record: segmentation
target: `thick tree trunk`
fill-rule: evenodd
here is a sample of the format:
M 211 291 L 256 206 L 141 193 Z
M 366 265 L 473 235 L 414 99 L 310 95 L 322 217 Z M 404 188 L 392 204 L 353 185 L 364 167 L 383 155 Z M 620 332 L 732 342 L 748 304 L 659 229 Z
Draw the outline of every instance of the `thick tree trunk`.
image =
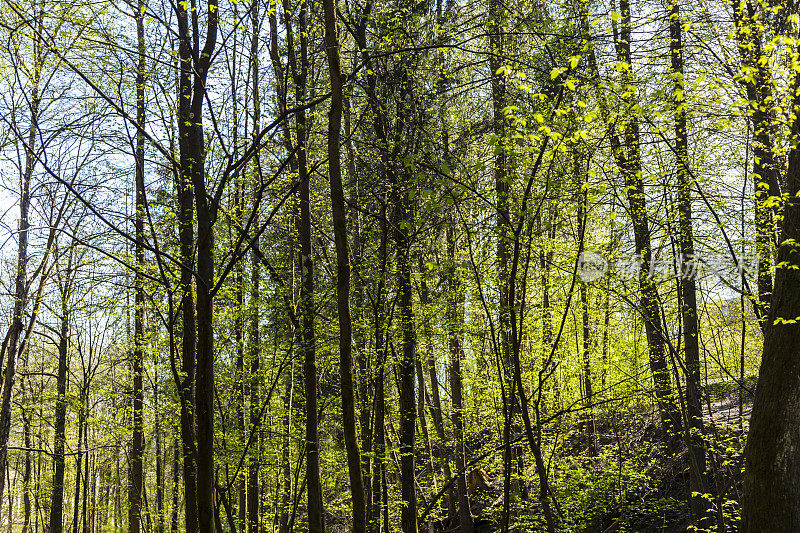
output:
M 178 217 L 181 267 L 179 286 L 182 294 L 181 309 L 182 313 L 181 322 L 182 333 L 181 352 L 181 373 L 176 384 L 180 402 L 180 421 L 182 446 L 186 533 L 198 533 L 197 482 L 197 455 L 195 421 L 196 326 L 195 321 L 195 304 L 193 286 L 193 273 L 195 268 L 194 245 L 194 212 L 192 182 L 191 176 L 194 159 L 185 145 L 188 141 L 194 122 L 190 121 L 191 83 L 191 46 L 186 12 L 178 11 L 184 30 L 179 46 L 179 89 L 177 97 L 180 106 L 177 119 L 180 149 L 180 165 L 176 181 L 179 209 Z
M 213 460 L 214 418 L 213 401 L 214 397 L 213 336 L 213 302 L 210 290 L 213 284 L 213 238 L 212 217 L 209 209 L 203 177 L 196 174 L 194 186 L 197 214 L 198 239 L 197 244 L 197 356 L 196 379 L 197 445 L 197 471 L 198 523 L 201 531 L 214 533 L 214 475 Z
M 742 532 L 749 533 L 768 531 L 800 531 L 800 437 L 797 429 L 800 423 L 800 360 L 797 356 L 797 348 L 800 344 L 800 257 L 797 250 L 797 243 L 800 238 L 800 205 L 792 201 L 785 204 L 775 278 L 774 298 L 769 313 L 762 358 L 744 455 L 745 469 L 742 515 Z M 786 181 L 789 198 L 795 198 L 800 192 L 800 149 L 795 147 L 790 152 Z M 797 73 L 793 87 L 795 114 L 800 110 L 800 73 Z M 800 124 L 796 119 L 792 126 L 792 140 L 796 142 L 800 137 Z
M 211 291 L 214 283 L 213 230 L 216 207 L 209 205 L 205 177 L 205 140 L 202 118 L 206 88 L 206 80 L 216 42 L 218 19 L 217 0 L 209 0 L 206 21 L 206 38 L 204 48 L 200 49 L 197 23 L 189 25 L 189 4 L 180 4 L 177 10 L 180 64 L 178 122 L 181 179 L 183 186 L 191 182 L 195 207 L 197 231 L 196 252 L 196 337 L 190 340 L 184 334 L 184 343 L 195 342 L 195 367 L 194 414 L 196 425 L 196 484 L 197 526 L 202 533 L 214 533 L 215 527 L 213 443 L 214 439 L 214 382 L 213 301 Z M 190 528 L 187 519 L 187 533 L 195 533 Z M 184 332 L 189 325 L 184 321 Z M 187 476 L 187 486 L 192 478 Z M 187 496 L 187 518 L 189 513 Z M 184 254 L 184 262 L 189 254 Z

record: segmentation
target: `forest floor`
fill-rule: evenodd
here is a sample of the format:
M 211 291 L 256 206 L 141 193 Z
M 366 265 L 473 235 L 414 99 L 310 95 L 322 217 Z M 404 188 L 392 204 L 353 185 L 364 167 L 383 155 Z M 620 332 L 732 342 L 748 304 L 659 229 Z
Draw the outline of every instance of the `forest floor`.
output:
M 688 455 L 684 446 L 672 453 L 666 452 L 658 425 L 659 418 L 656 409 L 638 407 L 626 412 L 614 411 L 598 414 L 597 429 L 599 440 L 598 453 L 592 457 L 585 454 L 587 442 L 581 432 L 573 430 L 561 447 L 553 487 L 558 496 L 566 522 L 564 531 L 591 533 L 629 532 L 634 533 L 682 533 L 693 527 L 689 518 Z M 709 451 L 708 473 L 714 522 L 723 514 L 728 530 L 736 530 L 741 484 L 741 455 L 752 406 L 752 395 L 755 379 L 750 377 L 741 388 L 735 381 L 714 380 L 706 385 L 705 412 Z M 496 523 L 486 515 L 501 504 L 499 476 L 485 502 L 472 512 L 480 516 L 478 533 L 493 533 L 499 530 Z M 540 516 L 523 518 L 511 529 L 523 532 L 544 531 Z M 536 493 L 536 481 L 532 477 L 528 482 L 531 495 Z M 534 497 L 528 510 L 541 515 Z M 519 517 L 527 513 L 521 505 Z M 445 528 L 437 531 L 458 531 Z
M 725 391 L 718 396 L 710 399 L 710 417 L 714 424 L 735 427 L 739 425 L 740 417 L 740 392 L 734 388 L 733 390 Z M 752 406 L 753 399 L 746 390 L 741 396 L 741 416 L 742 424 L 745 429 L 748 427 Z
M 708 488 L 714 496 L 711 503 L 714 516 L 712 522 L 718 520 L 719 515 L 724 515 L 728 529 L 736 531 L 742 477 L 741 458 L 752 408 L 755 377 L 746 378 L 741 388 L 735 381 L 716 380 L 706 384 L 705 422 L 709 445 L 708 482 L 714 486 Z M 608 510 L 604 519 L 583 529 L 585 533 L 635 532 L 670 533 L 705 530 L 694 528 L 689 519 L 688 500 L 688 452 L 684 448 L 671 456 L 665 455 L 659 466 L 650 473 L 650 490 Z M 644 430 L 647 435 L 645 439 L 654 441 L 658 417 L 654 409 Z M 722 514 L 716 511 L 722 505 Z

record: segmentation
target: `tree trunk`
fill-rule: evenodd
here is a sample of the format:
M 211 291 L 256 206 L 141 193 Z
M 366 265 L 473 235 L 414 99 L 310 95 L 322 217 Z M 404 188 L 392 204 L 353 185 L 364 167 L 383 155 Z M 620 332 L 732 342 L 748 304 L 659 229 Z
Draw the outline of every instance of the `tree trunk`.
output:
M 448 301 L 447 320 L 450 355 L 450 363 L 449 374 L 452 402 L 453 437 L 455 446 L 455 457 L 457 476 L 456 485 L 459 513 L 459 532 L 464 533 L 472 533 L 474 529 L 466 482 L 466 465 L 464 449 L 463 406 L 463 386 L 461 372 L 461 362 L 463 355 L 461 340 L 463 334 L 464 318 L 464 303 L 465 295 L 461 282 L 456 259 L 456 248 L 455 221 L 451 220 L 447 228 L 447 242 L 448 264 L 447 278 L 448 288 Z
M 86 397 L 85 384 L 82 388 L 80 396 L 80 405 L 78 411 L 78 435 L 76 459 L 75 486 L 73 502 L 73 511 L 72 532 L 77 533 L 80 520 L 79 510 L 83 469 L 83 455 L 84 451 L 83 446 L 86 417 L 85 413 Z
M 156 516 L 155 529 L 156 533 L 164 533 L 165 523 L 165 488 L 162 435 L 161 422 L 160 417 L 156 415 L 154 423 L 155 456 L 156 486 Z M 159 390 L 160 384 L 158 378 L 158 365 L 154 370 L 154 388 L 153 399 L 154 411 L 158 412 L 159 406 Z
M 250 408 L 249 419 L 251 428 L 255 428 L 259 421 L 260 391 L 260 320 L 259 309 L 260 275 L 259 260 L 254 249 L 251 253 L 250 331 L 250 373 L 249 377 L 250 399 Z M 260 84 L 260 65 L 258 52 L 260 27 L 259 4 L 253 0 L 250 13 L 252 28 L 250 55 L 250 66 L 252 70 L 253 126 L 254 136 L 261 130 Z M 247 533 L 260 533 L 260 497 L 259 486 L 260 448 L 257 442 L 254 450 L 250 451 L 248 459 L 247 488 Z M 260 160 L 257 152 L 255 159 L 256 169 L 260 169 Z
M 25 453 L 23 479 L 23 520 L 22 533 L 29 533 L 31 526 L 31 483 L 32 467 L 31 452 L 27 450 Z M 24 446 L 29 450 L 33 447 L 32 442 L 30 418 L 29 415 L 22 413 L 23 423 L 23 438 Z
M 343 78 L 341 72 L 335 0 L 324 0 L 325 42 L 332 94 L 328 120 L 328 136 L 327 143 L 333 226 L 337 261 L 337 308 L 339 323 L 340 378 L 343 417 L 342 421 L 345 443 L 353 511 L 352 532 L 357 533 L 366 533 L 366 507 L 361 465 L 361 456 L 358 442 L 355 415 L 355 400 L 352 370 L 352 325 L 350 303 L 350 264 L 347 237 L 346 213 L 341 173 L 341 161 L 340 140 L 343 100 Z
M 797 356 L 797 347 L 800 343 L 800 295 L 796 289 L 800 284 L 800 259 L 797 252 L 797 242 L 800 237 L 800 206 L 795 202 L 786 202 L 778 252 L 774 296 L 768 317 L 768 324 L 745 452 L 745 471 L 742 516 L 742 532 L 749 533 L 768 531 L 800 531 L 800 456 L 797 452 L 800 447 L 800 406 L 797 401 L 800 396 L 800 360 Z M 786 181 L 789 198 L 794 198 L 800 191 L 800 150 L 796 147 L 790 151 Z M 795 114 L 800 110 L 800 73 L 796 73 L 793 89 Z M 800 137 L 800 123 L 796 120 L 792 123 L 791 138 L 795 143 Z
M 180 422 L 182 446 L 186 533 L 198 533 L 197 482 L 197 456 L 195 422 L 196 327 L 195 320 L 195 303 L 193 293 L 193 273 L 195 268 L 194 249 L 194 207 L 191 175 L 193 160 L 188 150 L 183 149 L 183 144 L 190 134 L 189 105 L 191 98 L 191 51 L 187 25 L 186 35 L 181 39 L 179 49 L 180 61 L 178 101 L 181 105 L 177 118 L 180 144 L 180 166 L 176 180 L 179 209 L 178 217 L 181 269 L 179 286 L 182 294 L 181 308 L 181 375 L 176 377 L 180 406 Z M 179 11 L 185 22 L 187 13 Z
M 289 533 L 290 511 L 291 498 L 292 494 L 293 478 L 291 466 L 291 428 L 292 422 L 294 378 L 294 364 L 290 361 L 286 382 L 285 392 L 283 397 L 284 417 L 282 424 L 284 432 L 283 438 L 281 459 L 282 494 L 280 497 L 280 522 L 279 533 Z
M 213 443 L 214 439 L 214 412 L 213 408 L 214 388 L 213 297 L 211 291 L 214 283 L 213 230 L 216 207 L 209 205 L 205 177 L 205 139 L 202 118 L 206 88 L 206 80 L 216 42 L 218 19 L 218 0 L 209 0 L 206 21 L 206 38 L 204 48 L 199 50 L 198 24 L 189 24 L 189 4 L 182 3 L 177 10 L 180 66 L 178 120 L 181 180 L 183 184 L 191 183 L 195 207 L 197 231 L 196 292 L 195 372 L 194 411 L 196 422 L 196 484 L 197 526 L 202 533 L 214 533 L 215 527 Z M 187 533 L 196 533 L 190 529 L 187 520 Z M 187 476 L 187 486 L 192 477 Z
M 260 327 L 258 302 L 259 284 L 259 262 L 255 253 L 253 251 L 251 266 L 251 314 L 250 335 L 250 425 L 254 428 L 259 423 L 260 389 Z M 259 446 L 255 443 L 255 450 L 251 450 L 248 459 L 247 494 L 247 508 L 248 518 L 247 529 L 248 533 L 259 533 L 259 513 L 260 509 L 259 476 Z
M 688 140 L 685 95 L 682 35 L 682 22 L 678 0 L 672 0 L 670 4 L 670 37 L 671 67 L 673 79 L 673 99 L 675 118 L 675 151 L 678 187 L 677 200 L 681 263 L 680 282 L 681 310 L 686 373 L 687 443 L 690 449 L 690 496 L 691 508 L 695 524 L 700 525 L 708 507 L 702 495 L 706 492 L 705 473 L 706 466 L 703 433 L 699 341 L 695 272 L 693 266 L 697 260 L 694 251 L 691 199 L 692 180 L 689 165 Z
M 402 506 L 401 515 L 401 530 L 405 533 L 417 533 L 417 517 L 415 487 L 415 436 L 416 414 L 414 382 L 415 366 L 415 348 L 414 319 L 412 301 L 411 269 L 409 260 L 410 246 L 409 236 L 410 216 L 407 203 L 405 187 L 406 181 L 403 172 L 395 169 L 393 173 L 396 180 L 394 184 L 394 238 L 396 245 L 397 284 L 402 352 L 398 367 L 399 382 L 400 446 L 400 469 Z
M 174 440 L 173 462 L 172 483 L 172 503 L 170 525 L 170 533 L 178 533 L 178 528 L 179 486 L 180 480 L 181 458 L 181 448 L 180 433 L 177 433 Z
M 616 133 L 612 137 L 617 165 L 624 178 L 634 231 L 635 249 L 640 259 L 639 282 L 640 290 L 639 311 L 643 317 L 649 352 L 649 361 L 662 423 L 668 440 L 672 440 L 682 427 L 678 410 L 673 397 L 670 375 L 665 352 L 665 336 L 659 310 L 659 298 L 656 283 L 651 275 L 652 253 L 649 222 L 644 189 L 640 142 L 639 125 L 636 115 L 637 94 L 632 72 L 631 42 L 632 28 L 629 0 L 620 0 L 621 29 L 615 33 L 615 44 L 617 59 L 630 67 L 623 70 L 623 82 L 627 96 L 623 99 L 628 117 L 623 126 L 623 143 L 621 147 Z
M 137 129 L 135 144 L 135 262 L 134 285 L 135 289 L 134 310 L 134 346 L 132 356 L 132 372 L 133 378 L 132 403 L 133 430 L 130 456 L 129 517 L 129 533 L 140 533 L 142 508 L 144 437 L 143 408 L 143 355 L 144 333 L 144 235 L 145 199 L 144 168 L 145 159 L 144 138 L 141 129 Z M 138 0 L 134 15 L 136 22 L 138 57 L 136 76 L 136 99 L 137 121 L 140 128 L 145 126 L 145 71 L 146 65 L 144 33 L 144 19 L 145 5 L 143 0 Z
M 55 409 L 55 416 L 53 458 L 53 474 L 51 504 L 49 522 L 49 533 L 61 533 L 63 529 L 64 483 L 65 474 L 66 414 L 67 406 L 66 393 L 67 385 L 69 333 L 70 307 L 68 300 L 70 294 L 71 266 L 71 253 L 61 290 L 61 319 L 58 350 L 57 399 Z
M 385 333 L 386 323 L 385 295 L 384 291 L 387 268 L 388 227 L 386 202 L 382 202 L 380 221 L 381 234 L 378 255 L 379 268 L 378 272 L 374 303 L 375 368 L 374 387 L 374 422 L 373 441 L 374 459 L 371 483 L 372 499 L 372 507 L 369 511 L 368 524 L 371 533 L 381 533 L 381 514 L 386 512 L 384 497 L 386 461 L 385 416 L 385 367 L 387 362 Z
M 735 35 L 743 73 L 739 80 L 744 86 L 750 109 L 748 113 L 753 126 L 753 165 L 756 247 L 758 268 L 756 312 L 763 334 L 770 325 L 767 318 L 772 299 L 773 284 L 772 269 L 774 224 L 772 215 L 778 211 L 768 204 L 769 197 L 780 198 L 781 194 L 778 178 L 779 168 L 775 158 L 774 136 L 775 130 L 771 115 L 774 103 L 773 84 L 762 46 L 762 32 L 765 23 L 759 10 L 748 0 L 742 2 L 735 0 L 732 4 Z
M 42 64 L 42 49 L 41 36 L 44 13 L 41 7 L 35 22 L 37 30 L 35 34 L 32 53 L 34 65 L 31 70 L 30 119 L 25 157 L 25 165 L 20 186 L 20 193 L 17 256 L 14 289 L 14 302 L 9 330 L 0 350 L 0 362 L 5 361 L 5 369 L 0 390 L 2 397 L 0 401 L 0 502 L 4 491 L 7 462 L 7 448 L 11 430 L 11 411 L 18 353 L 18 345 L 24 326 L 23 321 L 28 298 L 27 264 L 28 260 L 29 223 L 28 218 L 31 200 L 31 181 L 36 164 L 35 149 L 38 131 L 39 109 L 41 101 L 39 92 Z
M 593 404 L 594 400 L 591 366 L 591 335 L 589 315 L 589 291 L 587 282 L 580 281 L 580 290 L 582 326 L 582 360 L 583 372 L 582 383 L 585 411 L 584 416 L 584 428 L 589 442 L 588 451 L 589 455 L 597 454 L 596 433 Z M 588 204 L 588 192 L 584 187 L 586 175 L 581 166 L 581 156 L 576 147 L 574 151 L 574 172 L 576 181 L 580 186 L 578 202 L 578 223 L 579 239 L 581 243 L 585 242 L 586 227 Z
M 314 272 L 311 228 L 310 177 L 307 158 L 307 143 L 308 135 L 305 109 L 295 112 L 295 123 L 298 146 L 296 152 L 298 171 L 300 214 L 297 228 L 300 244 L 299 262 L 301 274 L 300 299 L 301 330 L 300 335 L 300 353 L 303 359 L 305 395 L 306 435 L 306 477 L 308 496 L 308 525 L 310 533 L 321 533 L 325 532 L 324 512 L 319 460 L 317 382 L 314 318 L 315 311 L 314 288 Z M 299 62 L 295 52 L 293 31 L 287 14 L 289 10 L 285 9 L 288 57 L 294 80 L 296 102 L 301 103 L 305 101 L 308 69 L 308 39 L 306 22 L 307 5 L 303 3 L 299 13 L 298 26 L 300 49 Z

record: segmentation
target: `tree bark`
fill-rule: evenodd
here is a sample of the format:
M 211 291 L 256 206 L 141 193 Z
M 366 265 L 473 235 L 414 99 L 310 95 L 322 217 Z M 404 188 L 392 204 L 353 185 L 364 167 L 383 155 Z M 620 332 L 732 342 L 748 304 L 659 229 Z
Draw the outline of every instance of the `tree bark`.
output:
M 455 445 L 455 457 L 457 476 L 456 485 L 459 513 L 459 532 L 464 533 L 472 533 L 474 528 L 466 482 L 466 465 L 464 447 L 463 403 L 463 385 L 461 371 L 461 361 L 463 357 L 461 338 L 463 334 L 464 312 L 464 301 L 465 295 L 458 270 L 456 258 L 456 248 L 455 221 L 451 220 L 447 228 L 447 241 L 448 269 L 446 274 L 448 286 L 448 301 L 447 318 L 450 358 L 449 376 L 452 401 L 453 438 Z
M 314 288 L 314 274 L 310 193 L 310 176 L 308 168 L 307 141 L 308 137 L 306 113 L 302 108 L 295 113 L 299 191 L 300 215 L 297 228 L 300 244 L 298 260 L 301 272 L 300 295 L 300 352 L 303 362 L 306 426 L 306 467 L 308 526 L 310 533 L 321 533 L 325 532 L 324 512 L 319 460 L 317 378 L 314 317 L 315 311 Z M 284 5 L 284 13 L 288 60 L 294 80 L 295 98 L 298 103 L 304 102 L 306 97 L 306 83 L 308 72 L 308 61 L 307 6 L 304 2 L 299 10 L 298 29 L 300 47 L 299 61 L 295 50 L 293 29 L 289 19 L 289 10 Z
M 694 250 L 691 198 L 692 179 L 689 167 L 688 138 L 685 95 L 682 28 L 679 0 L 672 0 L 670 4 L 670 51 L 673 82 L 673 101 L 675 117 L 675 150 L 677 177 L 677 201 L 680 248 L 682 271 L 680 275 L 681 313 L 683 327 L 683 339 L 686 377 L 687 443 L 690 449 L 690 496 L 691 508 L 695 524 L 700 525 L 708 507 L 702 495 L 706 492 L 705 474 L 706 466 L 703 430 L 699 344 L 698 339 L 697 291 L 693 264 L 697 261 Z
M 415 350 L 414 317 L 412 303 L 411 269 L 409 260 L 410 246 L 409 236 L 410 216 L 406 198 L 405 186 L 407 182 L 403 171 L 392 168 L 394 181 L 392 194 L 394 207 L 393 223 L 396 248 L 396 281 L 397 285 L 401 344 L 402 348 L 400 360 L 398 364 L 400 429 L 399 435 L 401 496 L 402 500 L 401 519 L 401 530 L 405 533 L 418 533 L 415 486 L 415 436 L 416 416 L 415 393 Z
M 382 205 L 380 221 L 381 234 L 378 255 L 379 268 L 378 272 L 374 303 L 375 370 L 374 385 L 374 420 L 373 443 L 372 447 L 375 455 L 371 480 L 372 502 L 372 508 L 368 510 L 368 526 L 371 533 L 382 533 L 381 515 L 386 513 L 386 503 L 384 499 L 386 460 L 385 415 L 385 369 L 387 360 L 386 339 L 386 314 L 384 289 L 387 269 L 388 227 L 386 201 Z
M 68 300 L 71 289 L 71 255 L 70 253 L 61 291 L 61 322 L 59 331 L 57 389 L 57 399 L 55 409 L 55 416 L 53 458 L 53 474 L 51 504 L 49 522 L 49 533 L 62 533 L 63 527 L 64 488 L 65 469 L 66 421 L 67 400 L 66 400 L 68 361 L 70 306 Z
M 178 118 L 181 180 L 183 184 L 191 183 L 195 207 L 197 231 L 196 250 L 196 292 L 195 371 L 194 412 L 196 424 L 196 482 L 197 526 L 202 533 L 215 533 L 213 441 L 214 443 L 214 412 L 213 408 L 214 386 L 213 299 L 211 292 L 214 283 L 213 226 L 216 207 L 209 205 L 205 177 L 205 142 L 202 118 L 206 88 L 206 81 L 216 43 L 218 20 L 218 0 L 209 0 L 206 19 L 206 37 L 204 47 L 200 49 L 197 23 L 189 24 L 189 4 L 181 2 L 177 11 L 180 67 Z M 187 528 L 187 533 L 195 533 Z
M 649 353 L 649 362 L 662 423 L 668 440 L 672 440 L 682 427 L 678 409 L 673 398 L 670 374 L 665 352 L 665 337 L 659 309 L 659 298 L 656 283 L 650 273 L 652 259 L 651 236 L 644 189 L 640 142 L 639 125 L 635 108 L 637 102 L 632 67 L 631 44 L 632 27 L 629 0 L 620 0 L 621 27 L 615 33 L 615 45 L 618 61 L 626 66 L 622 71 L 624 90 L 627 95 L 623 100 L 626 109 L 627 117 L 622 127 L 622 145 L 617 134 L 613 131 L 612 140 L 617 165 L 624 178 L 634 231 L 635 248 L 640 261 L 639 280 L 640 294 L 639 309 L 644 321 Z M 596 61 L 592 71 L 597 72 Z
M 145 161 L 144 138 L 141 128 L 145 126 L 145 60 L 144 19 L 145 5 L 143 0 L 138 0 L 134 16 L 136 23 L 138 59 L 136 74 L 136 108 L 138 125 L 135 142 L 135 231 L 134 314 L 134 345 L 132 355 L 132 407 L 133 431 L 131 444 L 129 494 L 129 533 L 141 533 L 142 496 L 144 472 L 143 467 L 144 443 L 143 396 L 144 292 L 144 235 L 145 199 L 144 168 Z
M 31 181 L 36 164 L 35 149 L 39 125 L 39 108 L 41 103 L 40 88 L 43 48 L 41 37 L 44 11 L 41 7 L 35 22 L 38 31 L 35 34 L 32 53 L 34 65 L 31 70 L 30 119 L 25 157 L 25 164 L 20 185 L 20 215 L 18 227 L 18 241 L 14 290 L 14 302 L 9 330 L 0 350 L 0 362 L 5 361 L 5 369 L 0 390 L 2 397 L 0 401 L 0 502 L 2 498 L 6 479 L 8 442 L 11 431 L 11 416 L 14 381 L 15 383 L 19 340 L 24 328 L 23 320 L 28 298 L 27 264 L 28 260 L 29 223 L 28 218 L 31 200 Z
M 178 432 L 175 437 L 173 445 L 174 449 L 173 451 L 172 468 L 172 502 L 170 524 L 170 533 L 177 533 L 178 529 L 179 486 L 180 481 L 181 459 L 181 449 L 180 432 Z
M 350 263 L 347 236 L 346 212 L 341 172 L 341 161 L 340 138 L 343 103 L 343 77 L 341 71 L 335 0 L 324 0 L 325 41 L 332 95 L 328 119 L 328 160 L 334 237 L 337 260 L 337 310 L 339 322 L 340 380 L 343 417 L 342 426 L 344 434 L 353 511 L 353 533 L 366 533 L 366 507 L 361 465 L 361 456 L 358 442 L 355 415 L 355 399 L 352 370 L 352 324 L 350 304 Z
M 582 363 L 583 369 L 582 384 L 585 413 L 584 424 L 586 435 L 589 441 L 588 454 L 593 455 L 597 454 L 596 437 L 596 432 L 593 405 L 594 399 L 591 366 L 591 333 L 589 315 L 589 291 L 587 282 L 581 281 L 580 286 L 582 328 Z M 580 186 L 578 202 L 578 220 L 579 242 L 585 242 L 588 201 L 587 191 L 583 187 L 585 180 L 585 174 L 581 166 L 581 159 L 576 147 L 574 149 L 574 172 L 576 181 Z
M 763 334 L 770 325 L 767 319 L 773 291 L 772 262 L 774 253 L 773 238 L 774 231 L 773 214 L 777 214 L 777 207 L 770 207 L 768 201 L 770 197 L 781 198 L 781 192 L 778 178 L 779 167 L 776 161 L 774 144 L 775 126 L 772 121 L 772 108 L 774 104 L 773 83 L 764 54 L 761 35 L 764 31 L 764 18 L 750 0 L 732 0 L 734 28 L 743 74 L 739 80 L 744 87 L 750 109 L 748 115 L 753 127 L 753 173 L 756 245 L 758 268 L 757 290 L 759 294 L 755 309 Z
M 745 450 L 745 470 L 742 515 L 742 532 L 749 533 L 768 531 L 800 531 L 800 456 L 797 452 L 800 447 L 800 406 L 797 401 L 800 396 L 800 360 L 797 356 L 797 347 L 800 343 L 800 295 L 797 290 L 800 285 L 800 257 L 797 248 L 800 237 L 800 206 L 795 199 L 800 191 L 800 149 L 793 147 L 790 152 L 786 180 L 787 190 L 790 200 L 785 205 L 775 276 L 774 298 L 768 314 L 768 324 Z M 794 114 L 800 112 L 800 73 L 796 73 L 793 88 L 793 102 Z M 791 131 L 791 140 L 796 143 L 800 136 L 800 123 L 794 119 Z

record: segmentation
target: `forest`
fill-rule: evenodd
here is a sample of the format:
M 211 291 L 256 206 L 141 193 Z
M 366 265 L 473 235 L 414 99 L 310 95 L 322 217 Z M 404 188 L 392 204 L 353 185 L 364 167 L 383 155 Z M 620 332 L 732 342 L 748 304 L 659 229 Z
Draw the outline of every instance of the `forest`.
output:
M 98 0 L 0 0 L 0 531 L 12 533 L 218 533 L 799 532 L 800 522 L 800 199 L 800 3 L 795 0 Z

